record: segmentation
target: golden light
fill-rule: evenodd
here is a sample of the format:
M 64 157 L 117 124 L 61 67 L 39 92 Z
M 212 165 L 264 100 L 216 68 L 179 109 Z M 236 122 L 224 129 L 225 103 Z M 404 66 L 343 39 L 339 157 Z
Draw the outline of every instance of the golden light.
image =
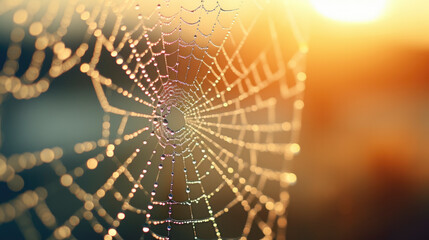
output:
M 89 159 L 88 159 L 86 164 L 87 164 L 88 169 L 91 169 L 92 170 L 96 168 L 98 164 L 98 162 L 95 158 L 91 158 Z
M 380 18 L 383 14 L 387 4 L 387 0 L 310 0 L 311 3 L 318 12 L 328 18 L 339 21 L 346 22 L 369 22 Z

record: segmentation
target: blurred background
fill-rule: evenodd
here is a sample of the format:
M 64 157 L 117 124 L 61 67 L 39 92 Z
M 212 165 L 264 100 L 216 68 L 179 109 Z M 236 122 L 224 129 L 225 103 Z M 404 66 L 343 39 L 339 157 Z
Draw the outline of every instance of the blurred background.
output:
M 308 5 L 309 16 L 308 25 L 310 39 L 307 70 L 309 79 L 305 94 L 305 106 L 300 143 L 303 150 L 294 162 L 295 171 L 298 177 L 298 184 L 291 189 L 291 202 L 289 206 L 287 236 L 291 239 L 429 239 L 429 65 L 429 2 L 422 0 L 411 1 L 399 0 L 385 1 L 385 8 L 376 19 L 350 22 L 317 8 L 317 2 L 331 3 L 336 1 L 314 1 Z M 381 1 L 343 1 L 351 4 L 367 4 L 366 11 Z M 358 5 L 349 15 L 360 11 Z

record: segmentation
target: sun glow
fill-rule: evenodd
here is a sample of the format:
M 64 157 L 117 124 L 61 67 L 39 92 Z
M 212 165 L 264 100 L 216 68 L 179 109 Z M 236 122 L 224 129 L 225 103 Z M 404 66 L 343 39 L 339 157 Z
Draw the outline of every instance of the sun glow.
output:
M 385 9 L 387 4 L 387 0 L 310 0 L 315 9 L 321 14 L 331 19 L 339 21 L 348 22 L 369 22 L 377 19 L 381 17 Z

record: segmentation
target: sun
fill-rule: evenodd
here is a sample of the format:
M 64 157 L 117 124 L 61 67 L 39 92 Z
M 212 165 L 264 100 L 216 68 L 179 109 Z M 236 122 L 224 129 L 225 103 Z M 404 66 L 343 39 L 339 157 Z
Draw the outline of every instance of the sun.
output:
M 321 14 L 331 19 L 344 22 L 368 22 L 373 21 L 381 17 L 383 14 L 387 4 L 387 0 L 310 0 L 315 9 Z

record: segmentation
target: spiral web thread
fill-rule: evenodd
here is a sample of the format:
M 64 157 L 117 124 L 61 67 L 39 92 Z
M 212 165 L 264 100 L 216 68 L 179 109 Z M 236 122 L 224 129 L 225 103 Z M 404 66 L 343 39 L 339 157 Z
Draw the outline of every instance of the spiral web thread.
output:
M 290 172 L 290 161 L 300 149 L 297 142 L 303 105 L 302 96 L 305 81 L 304 62 L 307 48 L 300 36 L 292 16 L 284 3 L 253 0 L 245 1 L 145 1 L 141 0 L 51 1 L 2 1 L 0 3 L 0 15 L 13 25 L 10 41 L 0 77 L 0 92 L 4 98 L 28 99 L 37 97 L 48 90 L 51 82 L 73 68 L 80 69 L 79 75 L 91 82 L 104 113 L 102 124 L 102 139 L 78 143 L 73 147 L 78 164 L 74 166 L 64 161 L 65 149 L 58 147 L 44 149 L 39 152 L 17 154 L 0 158 L 0 181 L 6 183 L 10 191 L 16 193 L 12 198 L 0 204 L 0 224 L 16 224 L 20 230 L 20 236 L 26 239 L 50 238 L 54 239 L 81 238 L 80 232 L 92 232 L 105 239 L 134 239 L 138 238 L 177 239 L 250 238 L 285 239 L 286 209 L 289 198 L 287 187 L 296 181 L 296 176 Z M 39 170 L 42 165 L 48 165 L 57 176 L 50 184 L 32 189 L 22 189 L 27 180 L 20 175 L 31 170 L 43 178 L 43 173 Z M 61 199 L 57 189 L 65 189 L 69 195 L 63 197 L 77 199 L 78 204 L 68 206 L 74 213 L 64 215 L 48 198 Z M 25 38 L 32 40 L 34 51 L 28 67 L 18 76 Z M 183 114 L 186 124 L 179 129 L 172 129 L 167 119 L 172 110 Z M 85 186 L 96 177 L 99 183 L 95 189 Z M 115 70 L 104 66 L 110 61 Z

